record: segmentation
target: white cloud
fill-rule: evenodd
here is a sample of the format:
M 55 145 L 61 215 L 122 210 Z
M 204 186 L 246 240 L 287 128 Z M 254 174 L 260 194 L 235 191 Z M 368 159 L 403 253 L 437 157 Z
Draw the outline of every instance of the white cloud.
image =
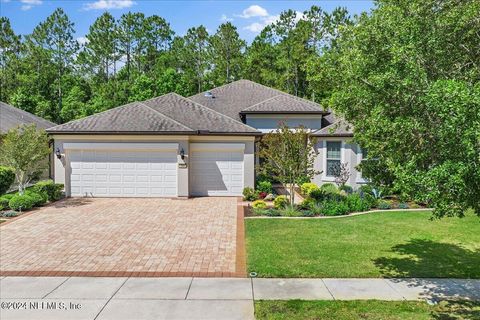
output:
M 260 32 L 268 25 L 276 23 L 280 18 L 280 15 L 268 15 L 264 17 L 260 17 L 260 19 L 258 22 L 254 22 L 243 28 L 246 30 L 248 30 L 254 33 L 258 33 Z M 299 23 L 297 22 L 301 20 L 306 18 L 305 17 L 303 13 L 299 11 L 296 11 L 295 23 Z
M 222 14 L 221 18 L 220 19 L 221 22 L 230 22 L 234 20 L 233 18 L 226 17 L 228 16 L 226 14 Z
M 243 28 L 250 31 L 254 33 L 258 33 L 262 31 L 266 24 L 255 22 Z
M 131 7 L 136 4 L 133 0 L 96 0 L 98 1 L 87 3 L 85 3 L 83 7 L 84 10 L 97 10 L 118 9 L 122 9 Z
M 38 5 L 42 4 L 42 0 L 21 0 L 21 4 L 22 3 L 29 5 Z
M 267 10 L 258 5 L 251 5 L 251 6 L 244 10 L 243 11 L 241 15 L 235 15 L 237 16 L 248 19 L 248 18 L 255 17 L 263 17 L 268 16 L 268 14 Z
M 89 40 L 85 37 L 77 37 L 76 40 L 80 45 L 83 45 L 89 42 Z
M 40 5 L 44 2 L 41 0 L 20 0 L 20 1 L 23 5 L 22 4 L 21 9 L 22 11 L 26 11 L 31 9 L 36 5 Z

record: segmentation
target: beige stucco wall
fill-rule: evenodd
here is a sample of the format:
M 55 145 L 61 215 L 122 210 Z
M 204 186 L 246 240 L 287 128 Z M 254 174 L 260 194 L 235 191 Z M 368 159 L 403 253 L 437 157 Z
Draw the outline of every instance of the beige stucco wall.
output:
M 64 148 L 64 143 L 75 142 L 83 143 L 96 142 L 128 143 L 135 142 L 152 142 L 179 143 L 179 152 L 183 148 L 185 155 L 185 160 L 181 159 L 180 153 L 177 154 L 179 164 L 184 163 L 188 164 L 186 168 L 178 167 L 177 191 L 179 197 L 188 197 L 190 193 L 189 180 L 189 171 L 190 167 L 189 162 L 190 143 L 208 142 L 221 143 L 245 143 L 244 164 L 244 186 L 254 187 L 254 163 L 255 159 L 254 150 L 255 137 L 217 136 L 153 136 L 131 135 L 53 135 L 54 143 L 54 152 L 58 148 L 63 156 L 61 159 L 54 157 L 54 182 L 65 184 L 65 192 L 68 197 L 70 194 L 70 169 L 68 165 L 68 151 L 66 154 Z
M 339 141 L 342 143 L 341 152 L 341 163 L 348 163 L 351 175 L 347 183 L 355 189 L 367 182 L 362 178 L 361 173 L 354 168 L 362 161 L 362 153 L 360 147 L 356 144 L 351 142 L 349 138 L 345 138 L 341 137 L 337 138 L 331 138 L 317 138 L 317 141 L 315 145 L 315 149 L 318 153 L 314 163 L 314 167 L 316 171 L 320 171 L 321 173 L 315 176 L 311 181 L 319 185 L 326 183 L 335 183 L 335 178 L 326 176 L 326 141 Z

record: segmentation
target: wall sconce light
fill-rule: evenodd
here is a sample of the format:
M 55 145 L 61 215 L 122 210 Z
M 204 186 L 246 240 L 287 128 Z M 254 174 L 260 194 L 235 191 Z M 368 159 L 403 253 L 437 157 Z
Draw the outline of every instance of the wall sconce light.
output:
M 59 148 L 57 148 L 55 152 L 56 157 L 59 159 L 61 159 L 62 155 L 60 152 Z
M 185 152 L 183 148 L 182 148 L 180 152 L 181 159 L 184 160 L 185 158 Z

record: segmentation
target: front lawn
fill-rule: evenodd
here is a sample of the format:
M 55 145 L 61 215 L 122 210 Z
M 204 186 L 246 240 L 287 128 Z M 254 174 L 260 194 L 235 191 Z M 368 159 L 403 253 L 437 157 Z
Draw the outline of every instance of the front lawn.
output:
M 430 220 L 431 211 L 403 212 L 389 211 L 336 219 L 245 219 L 246 228 L 247 260 L 249 272 L 257 272 L 259 277 L 440 277 L 463 278 L 480 278 L 480 219 L 472 214 L 467 214 L 465 218 L 445 218 L 441 220 Z
M 347 320 L 365 319 L 374 320 L 405 320 L 450 319 L 478 319 L 480 316 L 480 303 L 465 301 L 444 301 L 434 306 L 429 305 L 425 302 L 409 301 L 379 301 L 375 300 L 357 301 L 311 301 L 292 300 L 288 301 L 255 301 L 255 315 L 257 320 L 267 319 L 272 320 L 282 319 L 289 320 L 302 319 L 300 320 L 311 319 L 334 320 L 338 319 Z

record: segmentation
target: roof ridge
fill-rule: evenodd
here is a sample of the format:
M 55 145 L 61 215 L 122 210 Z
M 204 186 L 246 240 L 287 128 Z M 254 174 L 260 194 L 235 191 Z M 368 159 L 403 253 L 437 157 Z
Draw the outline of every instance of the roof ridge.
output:
M 242 110 L 241 112 L 246 111 L 247 111 L 252 108 L 260 104 L 264 103 L 273 99 L 282 95 L 279 94 L 277 95 L 276 95 L 267 99 L 261 101 L 248 107 L 248 108 Z
M 149 100 L 153 100 L 154 98 L 138 102 L 139 103 L 143 106 L 144 106 L 156 113 L 168 119 L 185 128 L 192 131 L 196 131 L 195 130 L 175 120 L 161 112 L 151 107 L 144 103 L 145 102 Z
M 222 117 L 226 118 L 240 124 L 253 130 L 258 131 L 258 130 L 246 124 L 231 117 L 221 113 L 208 107 L 194 101 L 189 98 L 185 97 L 182 96 L 174 92 L 172 93 L 176 95 L 177 95 L 191 102 L 208 110 L 221 116 Z
M 131 102 L 124 105 L 123 105 L 105 110 L 101 112 L 96 113 L 79 119 L 72 120 L 62 124 L 59 124 L 50 128 L 48 128 L 48 130 L 53 129 L 57 127 L 64 126 L 64 125 L 80 121 L 82 121 L 88 118 L 99 115 L 105 113 L 106 113 L 115 109 L 124 108 L 128 107 L 133 104 L 138 103 L 136 100 L 135 102 Z

